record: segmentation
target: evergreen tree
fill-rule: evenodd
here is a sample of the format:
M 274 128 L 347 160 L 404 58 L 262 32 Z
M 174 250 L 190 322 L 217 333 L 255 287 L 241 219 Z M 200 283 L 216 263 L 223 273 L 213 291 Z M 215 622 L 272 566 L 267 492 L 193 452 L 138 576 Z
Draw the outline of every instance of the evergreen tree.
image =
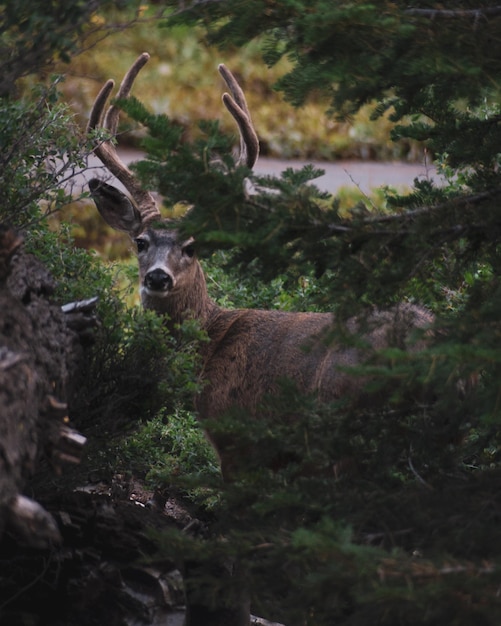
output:
M 226 156 L 214 167 L 207 167 L 209 151 L 227 152 L 228 142 L 213 124 L 203 126 L 207 137 L 187 146 L 166 118 L 149 115 L 136 100 L 122 105 L 150 128 L 147 160 L 137 166 L 141 176 L 170 202 L 186 201 L 193 208 L 181 227 L 196 237 L 201 251 L 229 247 L 232 266 L 270 278 L 286 271 L 290 281 L 317 280 L 319 305 L 335 312 L 338 323 L 332 333 L 342 342 L 344 318 L 403 300 L 424 302 L 437 316 L 427 349 L 413 355 L 398 349 L 384 351 L 352 373 L 369 376 L 372 401 L 361 406 L 344 400 L 325 408 L 285 386 L 283 394 L 263 405 L 264 424 L 251 423 L 244 415 L 230 416 L 221 427 L 237 432 L 243 450 L 253 451 L 240 481 L 224 489 L 215 538 L 222 532 L 227 540 L 181 545 L 180 551 L 239 554 L 252 574 L 255 610 L 290 624 L 498 624 L 501 609 L 497 592 L 499 581 L 499 409 L 501 288 L 499 282 L 500 112 L 499 105 L 501 9 L 488 3 L 420 3 L 411 9 L 405 1 L 380 3 L 284 0 L 206 1 L 177 7 L 172 21 L 205 25 L 209 40 L 220 45 L 241 45 L 260 35 L 265 62 L 274 63 L 285 54 L 292 66 L 277 86 L 298 106 L 313 92 L 324 91 L 331 100 L 330 114 L 348 116 L 366 102 L 375 101 L 375 118 L 388 110 L 396 122 L 395 136 L 422 140 L 450 180 L 440 188 L 431 180 L 417 182 L 409 195 L 389 194 L 385 211 L 361 202 L 347 215 L 340 213 L 338 202 L 311 184 L 317 174 L 312 168 L 284 172 L 280 179 L 253 176 Z M 268 468 L 281 450 L 287 462 L 273 472 Z M 244 193 L 244 179 L 250 175 L 256 194 Z M 285 418 L 293 410 L 298 417 L 292 428 Z

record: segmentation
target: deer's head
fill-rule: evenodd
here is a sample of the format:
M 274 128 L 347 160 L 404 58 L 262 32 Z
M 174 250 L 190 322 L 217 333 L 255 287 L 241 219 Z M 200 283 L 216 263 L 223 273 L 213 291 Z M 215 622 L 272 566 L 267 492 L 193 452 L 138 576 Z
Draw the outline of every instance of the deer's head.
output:
M 138 256 L 141 298 L 145 307 L 163 310 L 162 300 L 181 291 L 194 281 L 201 271 L 195 256 L 194 239 L 182 239 L 167 220 L 163 220 L 155 199 L 149 191 L 143 189 L 135 175 L 119 157 L 113 139 L 116 135 L 120 110 L 113 104 L 106 109 L 106 104 L 114 87 L 114 80 L 108 80 L 99 93 L 92 108 L 87 129 L 88 134 L 99 128 L 107 129 L 110 138 L 95 145 L 94 152 L 106 167 L 124 186 L 130 196 L 113 186 L 98 179 L 92 179 L 89 183 L 91 194 L 102 217 L 113 228 L 127 233 L 135 243 Z M 232 95 L 223 93 L 223 102 L 237 123 L 240 134 L 240 147 L 236 162 L 253 168 L 259 153 L 259 142 L 251 120 L 244 94 L 234 76 L 223 64 L 218 68 Z M 149 59 L 149 54 L 143 53 L 138 57 L 125 76 L 117 93 L 117 99 L 123 99 L 128 97 L 137 74 Z

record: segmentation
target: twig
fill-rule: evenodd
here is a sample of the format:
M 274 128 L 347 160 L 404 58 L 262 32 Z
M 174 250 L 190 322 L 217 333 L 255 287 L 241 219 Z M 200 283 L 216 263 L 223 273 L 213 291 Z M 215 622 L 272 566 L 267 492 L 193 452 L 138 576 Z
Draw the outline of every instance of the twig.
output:
M 373 209 L 377 210 L 377 208 L 372 200 L 362 189 L 360 185 L 353 177 L 351 173 L 345 168 L 344 171 L 348 176 L 352 182 L 357 188 L 365 199 Z
M 2 610 L 21 596 L 32 587 L 36 585 L 39 581 L 43 579 L 49 568 L 51 564 L 51 555 L 45 561 L 42 571 L 23 587 L 17 590 L 11 597 L 6 599 L 0 606 L 0 610 Z
M 433 490 L 433 487 L 426 482 L 419 474 L 415 469 L 413 465 L 411 457 L 409 456 L 408 460 L 408 464 L 409 468 L 419 482 L 429 490 Z

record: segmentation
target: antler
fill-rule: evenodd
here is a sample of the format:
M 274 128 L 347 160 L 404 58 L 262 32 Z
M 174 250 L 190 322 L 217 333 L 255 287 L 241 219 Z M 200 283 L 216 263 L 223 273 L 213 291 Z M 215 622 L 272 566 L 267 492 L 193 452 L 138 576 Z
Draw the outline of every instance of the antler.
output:
M 115 105 L 111 105 L 105 113 L 104 109 L 115 84 L 110 78 L 105 84 L 97 96 L 90 114 L 87 130 L 88 134 L 98 128 L 103 128 L 109 131 L 111 138 L 107 140 L 98 142 L 93 151 L 110 172 L 123 184 L 134 200 L 141 215 L 143 223 L 160 218 L 160 213 L 155 200 L 151 193 L 143 189 L 134 174 L 120 158 L 112 141 L 117 131 L 120 110 Z M 133 83 L 138 73 L 151 57 L 148 53 L 142 53 L 132 65 L 124 77 L 117 94 L 117 99 L 127 98 L 130 93 Z
M 228 70 L 224 64 L 219 64 L 218 70 L 225 81 L 232 94 L 224 93 L 222 97 L 225 106 L 234 118 L 238 125 L 240 133 L 240 152 L 237 161 L 238 164 L 246 164 L 251 170 L 257 160 L 259 153 L 259 140 L 251 119 L 245 96 L 240 86 L 232 73 Z
M 93 151 L 110 172 L 122 183 L 133 199 L 141 216 L 142 224 L 160 218 L 160 213 L 153 195 L 142 188 L 135 175 L 120 158 L 113 143 L 113 138 L 116 134 L 118 125 L 120 111 L 117 106 L 111 104 L 105 113 L 106 104 L 115 85 L 114 81 L 110 78 L 104 85 L 96 98 L 90 114 L 87 130 L 88 135 L 97 128 L 103 128 L 109 131 L 110 139 L 97 142 Z M 226 107 L 237 123 L 240 131 L 240 152 L 236 163 L 245 165 L 252 169 L 259 155 L 259 141 L 252 122 L 244 94 L 233 74 L 222 63 L 218 68 L 232 95 L 224 93 L 222 98 Z M 149 53 L 142 53 L 133 64 L 124 77 L 117 94 L 117 99 L 123 99 L 128 97 L 135 79 L 142 67 L 146 64 L 150 57 Z

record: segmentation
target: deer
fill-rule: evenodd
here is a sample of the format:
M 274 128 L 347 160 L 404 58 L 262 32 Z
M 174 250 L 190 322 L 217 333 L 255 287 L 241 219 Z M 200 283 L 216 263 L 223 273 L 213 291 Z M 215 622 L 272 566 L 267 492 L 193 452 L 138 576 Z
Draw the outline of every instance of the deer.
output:
M 288 379 L 304 394 L 314 394 L 324 403 L 347 397 L 356 399 L 363 394 L 363 382 L 346 369 L 361 362 L 361 354 L 355 347 L 329 344 L 325 340 L 334 322 L 332 313 L 290 312 L 271 310 L 222 308 L 209 296 L 205 274 L 197 257 L 194 238 L 182 236 L 171 221 L 164 219 L 152 193 L 143 189 L 135 175 L 120 158 L 113 141 L 117 131 L 119 108 L 113 104 L 106 109 L 106 105 L 114 86 L 114 80 L 107 80 L 96 98 L 89 117 L 87 133 L 94 137 L 96 129 L 106 129 L 109 139 L 95 139 L 94 152 L 108 170 L 123 184 L 129 195 L 97 177 L 89 181 L 90 192 L 100 214 L 111 228 L 127 233 L 135 244 L 139 268 L 139 288 L 142 306 L 164 316 L 172 328 L 190 318 L 196 320 L 209 339 L 200 347 L 202 388 L 194 400 L 195 409 L 202 424 L 212 422 L 231 409 L 238 408 L 258 417 L 260 403 L 265 397 L 279 392 L 281 380 Z M 412 330 L 428 328 L 434 317 L 427 309 L 407 302 L 388 310 L 375 312 L 367 319 L 365 339 L 374 351 L 393 345 L 419 349 L 411 343 Z M 243 91 L 232 72 L 224 65 L 219 65 L 219 71 L 230 93 L 223 93 L 222 101 L 239 128 L 239 149 L 235 160 L 252 170 L 259 156 L 259 142 Z M 231 480 L 238 467 L 229 438 L 208 430 L 207 435 L 219 458 L 223 479 Z M 117 94 L 118 99 L 127 98 L 138 73 L 150 57 L 146 52 L 138 57 L 124 77 Z M 348 331 L 355 333 L 362 327 L 358 319 L 347 321 Z M 249 623 L 247 617 L 240 620 L 233 615 L 233 624 Z M 246 614 L 240 607 L 237 614 Z

